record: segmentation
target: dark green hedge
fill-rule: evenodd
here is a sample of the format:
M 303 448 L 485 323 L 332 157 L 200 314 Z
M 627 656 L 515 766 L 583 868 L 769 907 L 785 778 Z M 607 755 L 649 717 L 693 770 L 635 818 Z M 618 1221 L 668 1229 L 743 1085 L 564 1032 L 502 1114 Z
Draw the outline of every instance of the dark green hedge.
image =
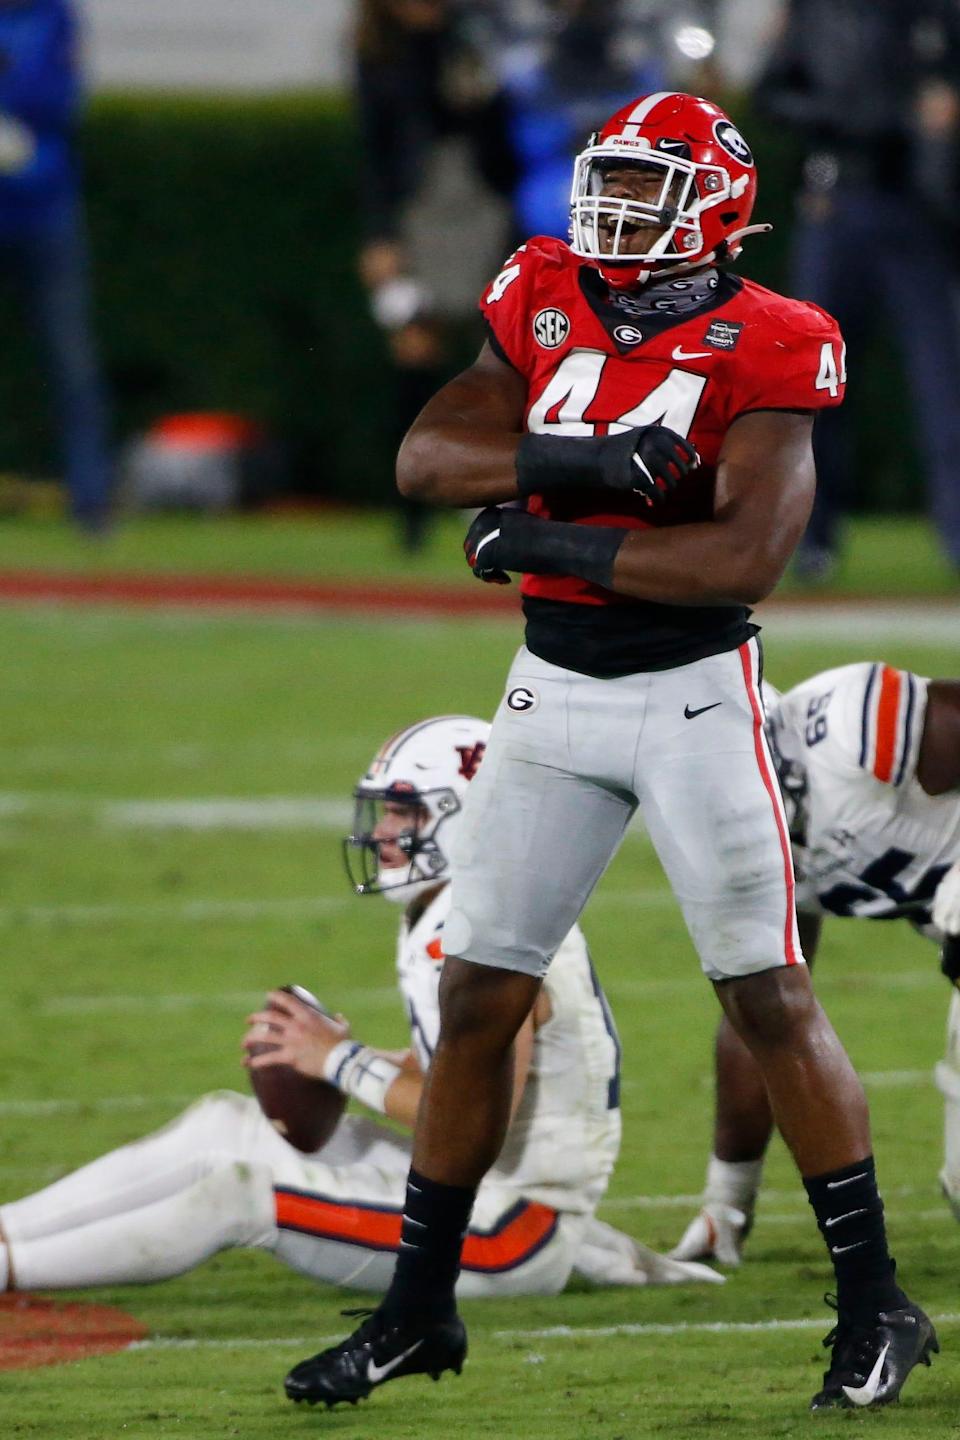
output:
M 344 498 L 371 499 L 391 493 L 392 385 L 379 336 L 369 320 L 354 272 L 358 170 L 351 116 L 341 105 L 313 97 L 242 100 L 119 97 L 101 98 L 89 110 L 83 136 L 89 216 L 95 262 L 99 336 L 114 399 L 117 435 L 128 436 L 159 415 L 176 409 L 227 408 L 260 418 L 287 443 L 296 487 Z M 0 323 L 9 342 L 0 349 L 0 470 L 50 471 L 54 461 L 39 367 L 20 341 L 23 327 L 0 286 Z M 902 453 L 893 442 L 904 423 L 898 380 L 878 364 L 870 381 L 870 411 L 884 415 L 882 428 L 863 418 L 863 496 L 872 504 L 904 503 Z M 775 237 L 751 243 L 749 272 L 764 283 L 782 284 L 793 158 L 780 140 L 751 124 L 764 187 L 759 212 L 778 225 Z

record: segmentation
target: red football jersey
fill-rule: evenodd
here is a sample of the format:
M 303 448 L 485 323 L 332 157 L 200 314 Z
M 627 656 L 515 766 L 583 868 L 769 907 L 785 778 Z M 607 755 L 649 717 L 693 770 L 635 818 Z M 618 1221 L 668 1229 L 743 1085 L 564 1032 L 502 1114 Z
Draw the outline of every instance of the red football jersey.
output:
M 842 402 L 846 375 L 844 347 L 836 322 L 814 304 L 789 299 L 731 273 L 693 272 L 626 295 L 609 291 L 596 270 L 557 239 L 537 236 L 512 255 L 479 302 L 497 350 L 528 382 L 527 430 L 537 433 L 591 437 L 658 422 L 689 438 L 701 456 L 701 466 L 664 502 L 651 508 L 638 496 L 612 494 L 605 503 L 590 491 L 530 497 L 529 510 L 548 518 L 579 523 L 639 528 L 703 521 L 712 517 L 716 466 L 726 432 L 739 415 L 762 409 L 815 410 Z M 521 582 L 524 596 L 585 605 L 630 603 L 576 577 L 528 575 Z

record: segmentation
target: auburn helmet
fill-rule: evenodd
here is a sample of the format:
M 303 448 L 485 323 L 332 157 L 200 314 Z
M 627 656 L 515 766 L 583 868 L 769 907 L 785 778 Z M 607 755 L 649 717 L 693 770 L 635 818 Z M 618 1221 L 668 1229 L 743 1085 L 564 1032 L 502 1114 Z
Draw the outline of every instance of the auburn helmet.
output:
M 758 183 L 751 149 L 723 110 L 706 99 L 677 92 L 658 92 L 635 100 L 616 112 L 576 158 L 571 196 L 571 247 L 576 254 L 597 262 L 605 280 L 615 288 L 638 283 L 656 269 L 700 266 L 737 256 L 743 235 L 770 229 L 768 225 L 749 226 Z M 662 177 L 658 195 L 642 200 L 602 194 L 606 173 L 635 165 Z M 625 239 L 639 227 L 656 229 L 658 233 L 645 252 L 628 252 Z
M 407 728 L 385 741 L 354 791 L 355 809 L 353 831 L 343 841 L 344 860 L 350 881 L 357 894 L 380 893 L 390 899 L 406 904 L 427 887 L 449 879 L 450 840 L 457 829 L 467 786 L 475 774 L 485 751 L 490 724 L 471 716 L 453 715 L 430 718 Z M 376 829 L 389 804 L 410 812 L 410 825 L 389 841 L 409 858 L 406 866 L 383 866 Z

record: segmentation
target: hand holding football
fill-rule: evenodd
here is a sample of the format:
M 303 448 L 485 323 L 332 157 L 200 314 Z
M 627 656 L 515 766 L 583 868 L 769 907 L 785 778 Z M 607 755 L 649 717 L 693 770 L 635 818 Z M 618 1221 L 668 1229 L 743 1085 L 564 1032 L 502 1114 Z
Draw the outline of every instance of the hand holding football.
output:
M 331 1016 L 318 999 L 301 986 L 288 985 L 267 995 L 264 1009 L 248 1017 L 250 1026 L 243 1043 L 254 1093 L 265 1115 L 290 1144 L 307 1154 L 320 1149 L 333 1135 L 346 1103 L 346 1097 L 322 1077 L 323 1062 L 329 1050 L 349 1034 L 349 1025 Z

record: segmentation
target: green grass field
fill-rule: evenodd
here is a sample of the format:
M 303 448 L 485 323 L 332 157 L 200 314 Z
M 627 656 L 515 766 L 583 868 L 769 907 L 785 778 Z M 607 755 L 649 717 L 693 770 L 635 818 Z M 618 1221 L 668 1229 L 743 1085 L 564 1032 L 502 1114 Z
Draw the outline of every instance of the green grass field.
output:
M 380 901 L 353 899 L 340 869 L 338 830 L 292 804 L 221 812 L 221 825 L 172 824 L 170 811 L 133 812 L 130 802 L 344 799 L 380 738 L 411 718 L 450 709 L 492 712 L 519 630 L 512 623 L 379 623 L 86 610 L 0 608 L 0 868 L 7 1018 L 0 1040 L 0 1196 L 10 1199 L 165 1121 L 193 1096 L 216 1086 L 246 1087 L 237 1048 L 244 1014 L 268 985 L 296 978 L 345 1011 L 365 1040 L 401 1044 L 404 1024 L 391 992 L 394 913 Z M 347 1325 L 338 1312 L 356 1297 L 313 1287 L 260 1254 L 227 1254 L 175 1283 L 99 1294 L 147 1322 L 152 1342 L 127 1354 L 0 1376 L 3 1434 L 46 1439 L 327 1435 L 382 1440 L 496 1436 L 503 1440 L 622 1440 L 727 1436 L 959 1436 L 960 1233 L 937 1193 L 942 1105 L 928 1075 L 941 1050 L 947 997 L 932 948 L 901 927 L 838 922 L 826 932 L 817 984 L 869 1087 L 892 1240 L 905 1282 L 942 1323 L 943 1354 L 890 1413 L 809 1417 L 805 1410 L 823 1367 L 828 1266 L 798 1182 L 778 1145 L 747 1263 L 722 1289 L 591 1293 L 466 1307 L 473 1353 L 463 1379 L 391 1385 L 359 1409 L 325 1414 L 290 1408 L 279 1389 L 286 1368 Z M 620 1025 L 625 1051 L 625 1142 L 603 1215 L 651 1244 L 666 1247 L 679 1235 L 701 1183 L 711 1127 L 709 1044 L 716 1011 L 654 857 L 643 839 L 628 839 L 583 922 Z M 206 527 L 117 538 L 117 568 L 217 568 L 310 573 L 308 531 L 294 547 L 250 526 Z M 818 641 L 815 617 L 805 638 L 765 631 L 768 676 L 781 687 L 822 666 L 875 655 L 931 673 L 958 674 L 958 653 L 915 639 Z M 76 564 L 77 544 L 43 528 L 0 531 L 0 566 Z M 382 532 L 375 527 L 339 569 L 362 566 Z M 885 573 L 895 573 L 898 555 L 886 547 Z
M 465 566 L 460 546 L 466 527 L 460 513 L 437 514 L 423 551 L 411 559 L 396 545 L 397 523 L 389 511 L 355 511 L 334 508 L 300 514 L 240 515 L 192 518 L 156 516 L 124 522 L 108 537 L 90 541 L 54 519 L 0 519 L 0 570 L 32 568 L 100 573 L 123 572 L 270 575 L 322 580 L 373 575 L 385 580 L 441 580 L 468 588 L 476 583 Z M 844 553 L 829 589 L 831 593 L 891 596 L 959 596 L 960 580 L 943 555 L 930 524 L 916 516 L 859 517 L 848 526 Z M 793 594 L 800 588 L 788 573 L 778 593 Z

